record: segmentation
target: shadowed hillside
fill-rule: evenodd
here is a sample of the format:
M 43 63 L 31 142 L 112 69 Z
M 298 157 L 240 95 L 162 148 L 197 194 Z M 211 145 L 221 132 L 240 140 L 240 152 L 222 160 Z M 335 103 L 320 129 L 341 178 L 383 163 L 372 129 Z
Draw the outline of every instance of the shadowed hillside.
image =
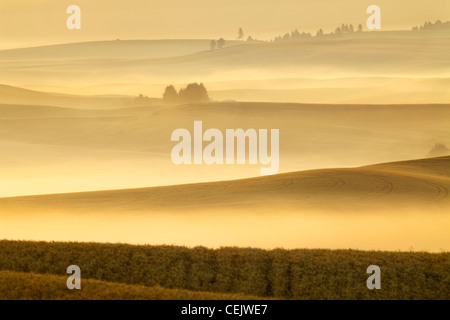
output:
M 127 285 L 122 283 L 101 281 L 92 279 L 82 279 L 82 290 L 68 290 L 66 285 L 67 277 L 54 275 L 5 271 L 0 271 L 0 300 L 254 300 L 263 298 L 243 295 L 241 294 L 223 294 L 207 292 L 200 292 L 176 289 L 168 289 L 157 286 L 152 287 L 148 287 L 140 285 Z

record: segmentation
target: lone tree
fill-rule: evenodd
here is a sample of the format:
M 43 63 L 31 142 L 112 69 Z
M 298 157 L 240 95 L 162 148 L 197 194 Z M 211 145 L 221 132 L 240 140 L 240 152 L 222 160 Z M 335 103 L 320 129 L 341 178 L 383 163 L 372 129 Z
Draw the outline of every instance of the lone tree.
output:
M 218 49 L 222 49 L 223 48 L 225 44 L 225 40 L 222 38 L 220 38 L 217 42 L 217 47 Z
M 170 104 L 177 103 L 179 99 L 179 96 L 176 90 L 173 85 L 169 85 L 171 86 L 166 87 L 165 91 L 163 95 L 163 101 Z
M 238 32 L 238 36 L 237 39 L 239 40 L 243 40 L 244 38 L 244 33 L 242 28 L 239 28 Z

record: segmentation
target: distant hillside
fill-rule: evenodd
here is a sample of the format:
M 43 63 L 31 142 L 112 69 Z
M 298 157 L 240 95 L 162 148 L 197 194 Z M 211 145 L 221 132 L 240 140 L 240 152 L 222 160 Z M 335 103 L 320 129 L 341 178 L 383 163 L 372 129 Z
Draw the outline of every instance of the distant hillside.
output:
M 208 40 L 112 41 L 60 45 L 0 51 L 0 83 L 42 90 L 82 94 L 120 94 L 136 96 L 140 94 L 159 99 L 166 85 L 173 84 L 180 88 L 191 82 L 203 82 L 209 90 L 220 93 L 216 96 L 211 94 L 212 99 L 229 100 L 288 102 L 341 103 L 351 102 L 364 103 L 445 103 L 449 101 L 447 86 L 450 44 L 448 32 L 383 31 L 355 33 L 343 36 L 323 37 L 283 42 L 259 42 L 231 41 L 222 49 L 210 50 Z M 312 83 L 299 86 L 278 87 L 276 84 L 260 93 L 257 81 L 287 78 L 312 79 Z M 246 87 L 225 86 L 223 81 L 236 82 L 248 80 Z M 331 84 L 327 82 L 317 83 L 316 79 L 335 79 Z M 361 83 L 355 84 L 347 78 L 362 79 Z M 297 89 L 295 93 L 283 91 Z M 230 87 L 241 92 L 233 92 Z M 215 82 L 214 88 L 208 86 Z
M 256 67 L 269 70 L 284 66 L 289 66 L 296 71 L 303 67 L 302 75 L 311 75 L 311 69 L 327 67 L 328 71 L 360 68 L 359 73 L 385 75 L 388 67 L 391 74 L 401 69 L 403 75 L 419 72 L 425 70 L 436 71 L 447 62 L 448 58 L 444 53 L 449 44 L 449 37 L 444 33 L 436 37 L 430 37 L 426 34 L 410 32 L 385 32 L 375 33 L 362 37 L 358 34 L 334 38 L 317 38 L 291 42 L 274 43 L 270 42 L 235 42 L 226 48 L 218 50 L 210 50 L 206 40 L 193 41 L 194 50 L 189 40 L 175 41 L 127 41 L 83 43 L 0 51 L 0 60 L 9 63 L 1 67 L 5 72 L 12 66 L 17 65 L 21 74 L 28 71 L 31 75 L 40 70 L 47 70 L 47 77 L 56 72 L 88 73 L 93 71 L 117 75 L 117 70 L 142 74 L 152 72 L 147 75 L 163 77 L 177 73 L 193 72 L 194 76 L 207 76 L 211 71 L 220 72 L 226 67 L 231 70 Z M 376 54 L 376 69 L 372 68 Z M 415 65 L 418 60 L 422 61 L 422 65 Z M 433 65 L 425 65 L 428 60 Z M 402 69 L 408 64 L 409 69 Z M 176 47 L 173 51 L 168 49 Z M 90 76 L 102 76 L 90 74 Z
M 82 96 L 54 93 L 50 93 L 24 89 L 22 88 L 1 84 L 0 85 L 0 104 L 11 104 L 34 105 L 46 106 L 63 107 L 79 109 L 114 109 L 127 107 L 134 97 L 118 96 Z
M 59 60 L 94 59 L 127 59 L 131 58 L 138 59 L 149 59 L 185 55 L 197 52 L 209 50 L 211 40 L 117 40 L 113 41 L 104 41 L 73 43 L 34 47 L 4 50 L 0 50 L 0 61 L 17 60 Z M 234 45 L 240 42 L 234 41 L 227 41 L 226 46 Z

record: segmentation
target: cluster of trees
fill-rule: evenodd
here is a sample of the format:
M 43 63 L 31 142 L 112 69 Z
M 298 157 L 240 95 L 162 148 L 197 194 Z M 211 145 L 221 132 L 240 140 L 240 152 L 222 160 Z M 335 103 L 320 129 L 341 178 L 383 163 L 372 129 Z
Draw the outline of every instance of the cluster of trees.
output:
M 335 29 L 334 34 L 346 34 L 355 32 L 355 29 L 352 24 L 348 25 L 346 24 L 342 24 L 341 26 Z M 361 32 L 363 31 L 363 27 L 362 24 L 359 24 L 357 30 L 357 32 Z
M 160 105 L 161 102 L 160 99 L 148 97 L 147 95 L 139 94 L 137 97 L 133 98 L 126 102 L 126 105 L 130 107 L 146 107 L 154 105 Z
M 325 33 L 322 28 L 316 31 L 315 37 L 330 36 L 349 34 L 356 32 L 363 32 L 363 26 L 364 25 L 360 24 L 356 27 L 351 24 L 343 24 L 330 33 Z M 300 32 L 296 29 L 292 31 L 276 37 L 271 41 L 278 42 L 296 41 L 299 40 L 310 39 L 314 37 L 311 33 L 307 32 Z M 413 31 L 428 30 L 441 30 L 450 29 L 450 21 L 443 22 L 440 20 L 438 20 L 434 23 L 427 21 L 422 25 L 418 27 L 417 26 L 412 28 Z M 218 40 L 211 40 L 210 50 L 220 49 L 224 48 L 225 40 L 222 38 Z M 242 28 L 238 28 L 238 33 L 237 40 L 244 40 L 244 32 Z M 255 42 L 260 41 L 248 35 L 247 42 Z
M 149 103 L 151 99 L 147 96 L 142 94 L 140 94 L 134 99 L 133 103 L 139 105 L 144 105 Z
M 168 104 L 189 103 L 202 103 L 209 102 L 210 100 L 207 90 L 203 84 L 203 83 L 197 84 L 199 83 L 192 83 L 187 85 L 187 87 L 181 89 L 177 92 L 173 85 L 167 86 L 163 95 L 163 101 Z
M 450 29 L 450 21 L 443 22 L 440 20 L 438 20 L 434 23 L 433 23 L 429 21 L 426 22 L 422 25 L 418 27 L 417 26 L 412 28 L 413 31 L 430 30 L 441 30 Z
M 244 248 L 231 248 L 209 249 L 201 247 L 191 248 L 168 246 L 137 246 L 121 244 L 69 243 L 45 242 L 0 241 L 0 269 L 21 272 L 60 275 L 64 275 L 68 266 L 75 264 L 81 268 L 82 279 L 90 279 L 148 286 L 161 286 L 167 288 L 226 293 L 240 293 L 262 297 L 276 297 L 294 299 L 450 299 L 450 253 L 393 252 L 344 250 L 308 250 L 304 249 L 288 250 L 279 249 L 271 250 Z M 381 269 L 382 290 L 367 290 L 366 283 L 369 276 L 366 271 L 369 265 L 378 265 Z
M 311 38 L 313 36 L 309 33 L 302 32 L 301 34 L 297 29 L 296 29 L 288 33 L 284 34 L 283 36 L 279 36 L 274 39 L 274 41 L 278 42 L 281 41 L 294 41 L 298 40 Z
M 239 28 L 238 31 L 238 35 L 237 40 L 244 40 L 244 32 L 242 28 Z M 261 41 L 257 39 L 249 35 L 250 36 L 248 36 L 246 41 L 249 42 L 257 42 Z
M 226 42 L 224 38 L 220 38 L 220 39 L 216 41 L 217 40 L 211 40 L 210 45 L 210 50 L 222 49 L 225 45 Z
M 210 45 L 210 50 L 222 49 L 225 45 L 226 42 L 223 37 L 218 40 L 211 40 Z M 244 32 L 242 28 L 239 28 L 238 30 L 238 34 L 236 39 L 241 41 L 244 40 L 245 36 Z M 248 36 L 246 41 L 249 42 L 257 42 L 260 40 L 255 39 L 251 36 Z
M 330 36 L 337 35 L 348 34 L 356 32 L 362 32 L 363 28 L 362 24 L 358 24 L 357 30 L 351 23 L 350 25 L 346 24 L 342 24 L 341 26 L 336 28 L 334 32 L 327 34 L 321 29 L 317 30 L 315 37 L 320 37 L 326 35 Z M 310 33 L 304 32 L 300 32 L 296 29 L 288 33 L 287 33 L 282 36 L 277 36 L 273 41 L 277 42 L 286 41 L 295 41 L 305 39 L 310 39 L 314 36 Z

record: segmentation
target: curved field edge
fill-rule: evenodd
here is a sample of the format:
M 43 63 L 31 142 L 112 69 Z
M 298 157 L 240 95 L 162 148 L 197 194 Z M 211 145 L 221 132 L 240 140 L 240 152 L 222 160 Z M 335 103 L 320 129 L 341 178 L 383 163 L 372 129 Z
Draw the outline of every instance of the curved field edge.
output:
M 69 290 L 66 285 L 67 277 L 47 274 L 39 274 L 8 271 L 0 271 L 0 300 L 255 300 L 260 298 L 236 294 L 225 294 L 206 292 L 198 292 L 180 289 L 169 289 L 158 286 L 149 287 L 140 285 L 130 285 L 122 283 L 117 283 L 91 279 L 81 279 L 82 286 L 81 290 Z
M 13 241 L 0 241 L 0 270 L 59 275 L 67 278 L 66 270 L 69 265 L 79 265 L 82 278 L 150 287 L 159 286 L 166 288 L 221 293 L 235 293 L 263 297 L 275 297 L 291 299 L 450 299 L 450 253 L 392 252 L 344 250 L 307 249 L 287 250 L 280 249 L 268 250 L 245 248 L 231 248 L 209 249 L 202 247 L 191 248 L 170 246 L 158 246 L 114 244 Z M 366 284 L 369 275 L 365 272 L 370 265 L 378 265 L 381 269 L 381 290 L 368 290 Z

